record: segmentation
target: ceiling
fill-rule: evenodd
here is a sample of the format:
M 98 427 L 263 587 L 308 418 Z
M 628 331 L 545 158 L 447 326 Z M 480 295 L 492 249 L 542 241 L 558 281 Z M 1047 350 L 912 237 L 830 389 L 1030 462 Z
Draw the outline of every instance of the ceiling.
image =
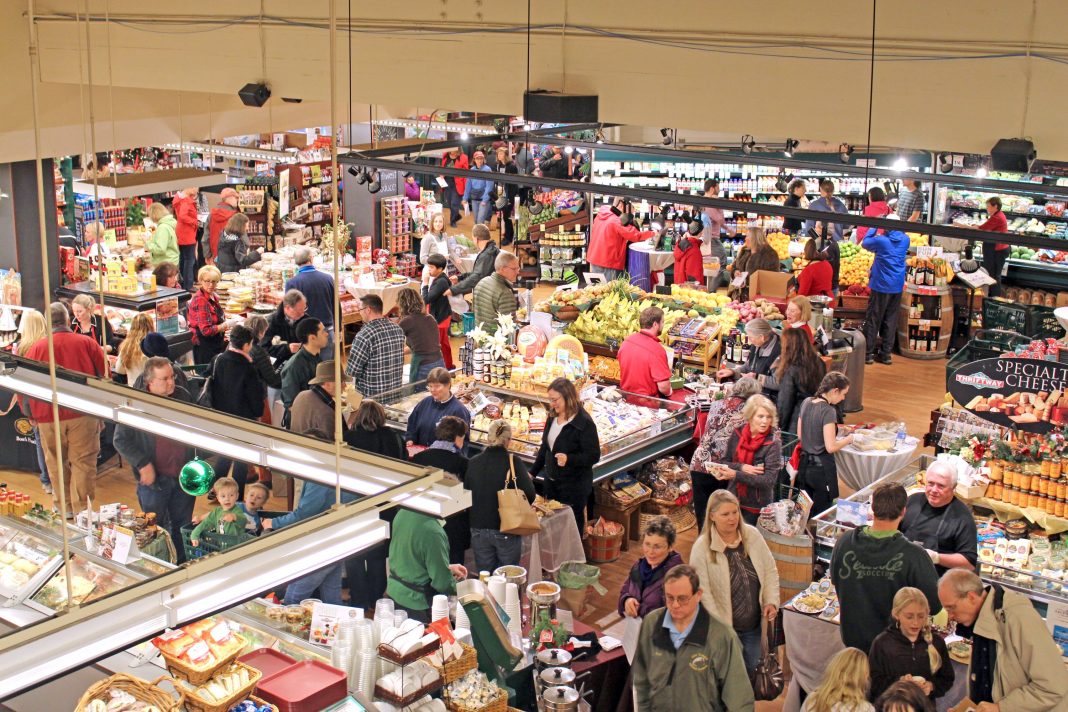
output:
M 403 3 L 352 3 L 352 34 L 347 34 L 350 1 L 336 0 L 339 30 L 335 49 L 337 119 L 361 121 L 370 113 L 400 115 L 442 108 L 505 114 L 521 114 L 523 89 L 530 87 L 599 95 L 601 119 L 607 122 L 731 136 L 752 133 L 761 144 L 789 137 L 867 145 L 870 88 L 872 145 L 986 153 L 999 137 L 1031 136 L 1043 158 L 1068 158 L 1068 137 L 1060 122 L 1068 107 L 1068 44 L 1060 39 L 1068 20 L 1068 4 L 1057 0 L 899 0 L 879 3 L 875 18 L 877 62 L 871 67 L 872 5 L 870 0 L 757 1 L 748 3 L 616 0 L 539 0 L 533 4 L 528 48 L 527 4 L 514 0 L 409 0 Z M 132 146 L 330 124 L 329 0 L 185 0 L 37 0 L 31 4 L 39 40 L 41 155 L 77 153 L 96 148 Z M 0 2 L 0 52 L 8 77 L 8 101 L 0 117 L 0 161 L 34 157 L 30 89 L 28 0 Z M 276 98 L 261 110 L 241 106 L 235 93 L 245 82 L 267 80 Z M 299 105 L 280 102 L 282 96 L 303 99 Z M 95 131 L 88 131 L 89 114 L 96 118 Z

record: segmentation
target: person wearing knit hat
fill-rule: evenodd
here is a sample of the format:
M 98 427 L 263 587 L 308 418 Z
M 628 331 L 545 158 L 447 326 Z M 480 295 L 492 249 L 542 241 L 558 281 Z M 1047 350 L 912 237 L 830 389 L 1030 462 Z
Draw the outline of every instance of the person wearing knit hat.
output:
M 170 357 L 170 346 L 165 336 L 158 332 L 150 332 L 139 341 L 140 349 L 147 358 L 162 357 L 170 359 L 174 374 L 175 386 L 187 390 L 194 398 L 199 392 L 191 388 L 186 374 L 176 362 Z M 137 389 L 144 390 L 144 378 L 142 373 L 131 386 Z
M 775 372 L 775 365 L 781 351 L 781 340 L 766 319 L 756 318 L 745 324 L 745 336 L 749 343 L 748 356 L 740 367 L 734 369 L 724 366 L 716 373 L 720 380 L 732 379 L 748 375 L 757 379 L 763 389 L 764 394 L 772 398 L 776 398 L 779 387 L 778 379 Z
M 467 180 L 463 200 L 465 207 L 470 209 L 474 216 L 474 223 L 488 223 L 493 212 L 494 194 L 494 181 L 487 179 L 472 178 Z M 471 170 L 492 173 L 492 169 L 486 164 L 484 151 L 478 150 L 473 155 L 474 164 Z

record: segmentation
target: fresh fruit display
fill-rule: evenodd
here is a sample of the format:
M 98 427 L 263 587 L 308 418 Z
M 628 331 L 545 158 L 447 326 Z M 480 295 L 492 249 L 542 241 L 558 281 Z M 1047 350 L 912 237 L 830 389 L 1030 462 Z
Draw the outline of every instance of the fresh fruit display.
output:
M 586 304 L 602 298 L 614 290 L 621 296 L 629 295 L 635 298 L 642 299 L 648 297 L 648 293 L 624 280 L 620 279 L 608 282 L 594 284 L 582 289 L 568 290 L 559 290 L 553 293 L 549 299 L 540 301 L 535 305 L 535 311 L 546 312 L 552 311 L 552 307 L 558 307 L 571 305 Z
M 706 310 L 710 311 L 723 306 L 730 302 L 730 298 L 725 295 L 716 293 L 711 293 L 690 287 L 678 285 L 671 285 L 671 296 L 678 301 L 691 303 Z
M 767 234 L 767 241 L 776 251 L 780 259 L 787 259 L 789 256 L 789 246 L 791 239 L 789 235 L 779 232 L 775 232 Z
M 739 320 L 743 323 L 747 323 L 753 319 L 758 318 L 763 318 L 770 321 L 775 320 L 781 321 L 785 318 L 776 305 L 763 299 L 759 299 L 754 302 L 750 301 L 740 303 L 735 301 L 728 304 L 728 308 L 736 311 L 739 315 Z
M 839 285 L 858 285 L 867 286 L 871 267 L 874 260 L 873 253 L 856 244 L 843 242 L 839 246 L 841 256 L 839 278 Z
M 809 260 L 807 260 L 802 257 L 795 257 L 792 264 L 793 268 L 793 271 L 798 272 L 802 270 L 809 264 Z
M 567 329 L 567 333 L 584 341 L 603 344 L 609 339 L 620 341 L 639 330 L 639 315 L 645 308 L 661 305 L 651 299 L 635 301 L 627 297 L 620 297 L 617 292 L 611 292 L 589 311 L 581 313 Z M 661 338 L 665 341 L 670 328 L 678 319 L 687 316 L 685 311 L 667 308 L 664 311 L 663 329 Z
M 910 241 L 910 248 L 913 248 L 921 246 L 928 246 L 929 244 L 928 236 L 916 233 L 907 233 Z
M 869 287 L 860 285 L 850 285 L 843 290 L 842 294 L 850 296 L 871 296 L 871 290 Z
M 713 313 L 706 317 L 706 321 L 720 324 L 720 333 L 727 333 L 736 326 L 740 319 L 740 315 L 737 310 L 728 306 L 718 308 L 717 312 Z

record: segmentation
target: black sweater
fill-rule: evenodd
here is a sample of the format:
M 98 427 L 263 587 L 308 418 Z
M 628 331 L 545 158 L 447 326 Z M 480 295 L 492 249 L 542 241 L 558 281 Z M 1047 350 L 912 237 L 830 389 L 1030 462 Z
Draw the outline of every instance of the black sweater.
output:
M 943 696 L 953 687 L 955 675 L 945 642 L 937 634 L 932 636 L 932 644 L 941 658 L 941 664 L 937 672 L 932 673 L 927 644 L 921 635 L 914 644 L 901 632 L 895 621 L 873 641 L 869 656 L 872 677 L 870 695 L 873 701 L 902 676 L 909 675 L 923 678 L 933 684 L 932 699 Z
M 464 487 L 472 492 L 472 505 L 469 511 L 471 528 L 498 530 L 500 525 L 497 493 L 504 488 L 509 475 L 509 458 L 513 464 L 518 488 L 525 492 L 529 501 L 533 502 L 536 495 L 533 483 L 522 461 L 503 447 L 496 446 L 487 448 L 481 453 L 470 460 L 464 480 Z
M 385 426 L 372 431 L 357 427 L 350 430 L 344 434 L 344 441 L 350 446 L 359 450 L 401 460 L 408 460 L 407 451 L 399 433 L 392 429 Z
M 556 439 L 554 447 L 549 448 L 548 437 L 551 425 L 551 420 L 547 422 L 543 434 L 543 439 L 531 471 L 536 476 L 543 473 L 546 478 L 555 482 L 557 486 L 578 491 L 585 491 L 592 488 L 593 466 L 600 460 L 601 450 L 596 425 L 584 409 L 580 407 L 574 419 L 562 428 Z M 562 467 L 557 465 L 555 454 L 567 454 L 567 463 Z
M 424 302 L 428 305 L 430 314 L 437 324 L 451 316 L 452 311 L 449 298 L 443 294 L 452 286 L 450 281 L 443 272 L 433 280 L 429 286 L 424 286 L 421 291 Z
M 212 402 L 214 410 L 250 419 L 259 419 L 263 413 L 266 391 L 251 361 L 242 354 L 228 349 L 215 359 L 212 373 Z
M 299 344 L 300 342 L 296 335 L 297 326 L 307 315 L 303 316 L 290 324 L 285 316 L 283 304 L 279 304 L 277 308 L 268 319 L 268 328 L 260 342 L 260 346 L 271 356 L 276 359 L 276 366 L 289 359 L 295 353 L 290 350 L 289 344 Z M 282 343 L 275 346 L 272 342 L 276 336 L 280 338 Z
M 412 456 L 411 461 L 415 464 L 437 468 L 453 475 L 462 482 L 465 480 L 469 462 L 467 458 L 460 454 L 441 449 L 431 449 L 427 448 Z
M 800 366 L 792 365 L 786 368 L 780 381 L 776 401 L 778 416 L 778 423 L 780 431 L 797 434 L 797 426 L 800 415 L 801 404 L 808 398 L 815 394 L 806 389 Z

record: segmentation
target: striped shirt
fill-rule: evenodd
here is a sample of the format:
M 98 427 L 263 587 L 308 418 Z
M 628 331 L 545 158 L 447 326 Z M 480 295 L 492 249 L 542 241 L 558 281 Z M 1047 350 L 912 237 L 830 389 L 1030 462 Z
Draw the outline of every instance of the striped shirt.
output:
M 924 206 L 924 195 L 922 190 L 918 189 L 914 191 L 902 190 L 899 195 L 896 207 L 896 211 L 900 220 L 907 220 L 914 212 L 919 211 L 921 219 L 922 218 Z

